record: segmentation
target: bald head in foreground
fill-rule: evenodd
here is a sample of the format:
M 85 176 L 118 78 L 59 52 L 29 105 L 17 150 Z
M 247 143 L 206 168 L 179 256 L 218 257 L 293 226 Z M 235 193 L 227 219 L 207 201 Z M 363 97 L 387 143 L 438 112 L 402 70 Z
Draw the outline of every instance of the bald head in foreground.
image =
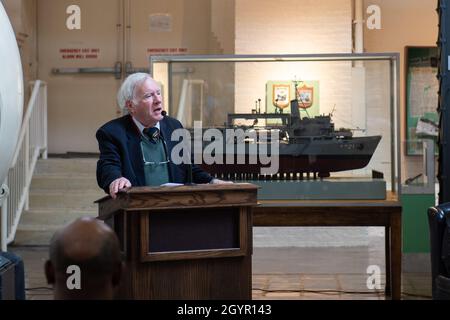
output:
M 114 299 L 114 289 L 119 285 L 122 269 L 119 242 L 113 230 L 102 221 L 89 217 L 84 217 L 76 220 L 55 233 L 51 240 L 49 253 L 51 258 L 45 263 L 45 272 L 48 283 L 54 285 L 54 299 Z

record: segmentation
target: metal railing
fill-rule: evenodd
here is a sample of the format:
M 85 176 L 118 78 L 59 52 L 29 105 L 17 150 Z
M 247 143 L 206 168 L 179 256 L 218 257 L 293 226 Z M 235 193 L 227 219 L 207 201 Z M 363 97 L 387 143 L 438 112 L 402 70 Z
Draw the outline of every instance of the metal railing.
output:
M 20 219 L 23 210 L 28 210 L 29 196 L 29 190 L 34 170 L 37 160 L 41 156 L 44 160 L 47 156 L 47 83 L 37 80 L 30 83 L 33 87 L 32 93 L 23 119 L 20 133 L 11 165 L 6 180 L 2 183 L 8 187 L 10 196 L 6 195 L 1 208 L 1 250 L 6 251 L 8 243 L 13 242 Z

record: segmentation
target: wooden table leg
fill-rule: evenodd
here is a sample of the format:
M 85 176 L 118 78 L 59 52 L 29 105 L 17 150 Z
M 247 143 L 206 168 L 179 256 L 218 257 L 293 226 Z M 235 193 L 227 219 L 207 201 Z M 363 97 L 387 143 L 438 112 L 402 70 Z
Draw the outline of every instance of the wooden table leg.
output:
M 391 255 L 391 282 L 392 300 L 401 300 L 401 266 L 402 262 L 401 247 L 402 232 L 401 217 L 401 208 L 399 208 L 398 211 L 392 213 L 390 218 L 391 224 L 391 235 L 390 233 L 391 241 Z
M 390 237 L 391 229 L 388 225 L 385 228 L 385 272 L 386 276 L 385 295 L 390 297 L 391 293 L 391 263 L 391 246 Z

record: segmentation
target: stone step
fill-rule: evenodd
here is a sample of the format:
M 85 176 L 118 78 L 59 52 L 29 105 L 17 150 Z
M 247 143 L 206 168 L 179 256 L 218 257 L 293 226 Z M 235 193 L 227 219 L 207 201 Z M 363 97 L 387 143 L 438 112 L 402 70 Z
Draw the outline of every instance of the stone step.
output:
M 53 208 L 51 209 L 44 210 L 34 209 L 23 212 L 18 229 L 23 230 L 41 230 L 47 227 L 51 228 L 54 227 L 61 227 L 74 220 L 80 217 L 86 216 L 97 217 L 97 209 L 93 210 L 72 209 L 68 208 Z
M 87 189 L 80 191 L 70 191 L 62 190 L 58 191 L 50 190 L 33 190 L 30 192 L 29 203 L 30 208 L 35 209 L 62 208 L 71 209 L 92 210 L 96 210 L 97 206 L 94 202 L 95 201 L 106 195 L 103 191 L 99 189 L 91 190 Z
M 54 233 L 65 225 L 79 217 L 86 216 L 97 217 L 97 209 L 93 210 L 62 208 L 53 208 L 48 210 L 40 209 L 32 209 L 23 213 L 18 226 L 14 243 L 16 245 L 48 245 Z
M 77 218 L 83 216 L 97 216 L 98 206 L 93 202 L 106 194 L 96 184 L 96 158 L 50 158 L 45 160 L 38 160 L 31 184 L 29 206 L 30 210 L 23 212 L 16 233 L 14 244 L 19 245 L 48 245 L 55 231 Z
M 97 158 L 72 158 L 68 159 L 58 158 L 50 158 L 43 160 L 38 160 L 35 170 L 35 174 L 68 174 L 72 175 L 83 174 L 87 174 L 91 175 L 95 177 Z
M 30 231 L 26 230 L 19 230 L 18 228 L 12 245 L 17 246 L 48 246 L 53 235 L 56 230 L 50 230 L 48 229 L 44 231 L 38 231 L 34 230 Z
M 31 190 L 65 190 L 69 191 L 78 190 L 86 190 L 84 189 L 94 190 L 98 188 L 96 179 L 95 175 L 83 174 L 74 175 L 60 174 L 38 174 L 33 176 L 31 184 Z

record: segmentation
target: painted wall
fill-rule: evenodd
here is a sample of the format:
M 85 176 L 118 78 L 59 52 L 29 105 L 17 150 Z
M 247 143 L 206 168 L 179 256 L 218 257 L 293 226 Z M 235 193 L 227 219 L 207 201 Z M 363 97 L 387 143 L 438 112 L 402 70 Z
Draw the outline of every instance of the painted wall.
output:
M 223 54 L 233 54 L 235 51 L 235 0 L 211 0 L 211 30 L 213 34 L 214 39 L 211 41 L 215 41 L 218 43 L 220 50 Z M 214 49 L 214 44 L 209 47 Z
M 401 143 L 402 173 L 403 181 L 409 177 L 421 172 L 422 158 L 415 156 L 405 156 L 405 149 L 404 151 L 406 118 L 405 113 L 405 46 L 436 46 L 438 34 L 438 16 L 436 11 L 437 1 L 425 0 L 364 0 L 365 8 L 370 4 L 375 4 L 381 7 L 381 30 L 370 30 L 364 27 L 364 47 L 366 52 L 400 52 L 400 108 L 401 130 Z
M 280 54 L 340 52 L 350 52 L 351 48 L 351 0 L 282 0 L 276 1 L 236 0 L 236 54 L 275 53 Z

